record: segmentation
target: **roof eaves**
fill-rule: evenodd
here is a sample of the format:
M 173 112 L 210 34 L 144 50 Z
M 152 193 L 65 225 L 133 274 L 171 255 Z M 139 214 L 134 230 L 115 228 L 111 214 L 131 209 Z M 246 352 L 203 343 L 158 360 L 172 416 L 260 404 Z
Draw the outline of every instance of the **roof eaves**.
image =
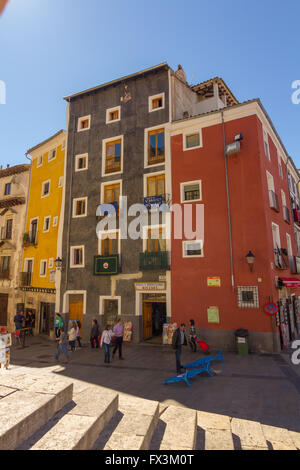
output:
M 66 130 L 62 129 L 47 139 L 40 143 L 28 150 L 27 149 L 26 155 L 30 155 L 31 153 L 39 148 L 49 142 L 53 139 L 66 132 L 64 131 Z

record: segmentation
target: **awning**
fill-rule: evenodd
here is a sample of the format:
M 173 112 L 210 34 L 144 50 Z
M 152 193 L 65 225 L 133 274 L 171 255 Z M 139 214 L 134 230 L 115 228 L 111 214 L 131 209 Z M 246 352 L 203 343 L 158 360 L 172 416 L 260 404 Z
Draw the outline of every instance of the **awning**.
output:
M 300 279 L 294 278 L 280 278 L 280 279 L 287 288 L 300 288 Z

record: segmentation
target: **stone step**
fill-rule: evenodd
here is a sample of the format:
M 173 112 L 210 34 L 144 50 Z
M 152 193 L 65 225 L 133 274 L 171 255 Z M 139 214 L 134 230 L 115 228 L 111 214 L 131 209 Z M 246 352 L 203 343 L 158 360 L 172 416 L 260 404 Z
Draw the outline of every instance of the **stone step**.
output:
M 20 375 L 22 376 L 15 375 L 1 374 L 0 379 L 1 392 L 0 405 L 0 450 L 12 450 L 16 448 L 30 435 L 34 433 L 46 423 L 62 408 L 72 400 L 73 389 L 73 385 L 67 382 L 50 377 L 39 377 Z
M 159 414 L 159 402 L 124 395 L 120 395 L 119 404 L 119 410 L 117 418 L 102 434 L 98 440 L 95 449 L 100 450 L 145 450 L 149 449 L 150 443 L 158 422 Z
M 197 439 L 196 450 L 234 450 L 234 445 L 231 430 L 231 422 L 229 416 L 226 416 L 212 413 L 197 411 L 197 423 L 198 427 L 197 432 Z
M 196 445 L 197 429 L 197 411 L 177 406 L 170 405 L 162 413 L 159 419 L 158 425 L 150 446 L 151 450 L 194 450 Z
M 118 409 L 118 394 L 99 387 L 91 386 L 74 396 L 73 405 L 69 410 L 63 410 L 50 420 L 45 427 L 41 429 L 34 435 L 30 439 L 25 442 L 21 449 L 38 450 L 90 450 L 93 446 L 99 435 L 111 420 Z

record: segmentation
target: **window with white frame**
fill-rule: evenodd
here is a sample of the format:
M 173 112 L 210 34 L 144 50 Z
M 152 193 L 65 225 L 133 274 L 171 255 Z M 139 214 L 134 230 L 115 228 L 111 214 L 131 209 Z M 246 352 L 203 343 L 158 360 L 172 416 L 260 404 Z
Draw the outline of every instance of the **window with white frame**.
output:
M 53 217 L 53 227 L 56 227 L 58 223 L 58 216 L 54 216 L 56 217 Z
M 52 269 L 54 265 L 54 258 L 50 258 L 49 261 L 49 268 Z
M 121 117 L 121 107 L 119 106 L 112 108 L 106 110 L 106 124 L 113 123 L 111 122 L 116 122 L 120 121 Z
M 287 246 L 288 256 L 291 257 L 293 256 L 292 244 L 291 240 L 291 236 L 287 233 L 286 234 Z
M 78 119 L 78 126 L 77 130 L 78 132 L 85 131 L 89 129 L 90 129 L 91 120 L 91 116 L 89 115 L 90 116 L 85 116 Z
M 65 139 L 62 143 L 61 148 L 63 151 L 65 148 L 66 140 L 65 142 Z
M 121 297 L 100 296 L 99 301 L 99 313 L 104 316 L 104 324 L 109 326 L 112 327 L 117 321 L 121 314 Z
M 282 160 L 280 155 L 278 155 L 278 164 L 279 174 L 281 178 L 282 180 L 283 178 L 283 173 L 282 164 Z
M 46 277 L 47 271 L 47 260 L 41 260 L 40 265 L 40 277 Z
M 202 200 L 202 184 L 201 180 L 197 180 L 199 181 L 185 182 L 187 183 L 181 183 L 181 202 L 200 201 Z
M 270 161 L 270 154 L 269 143 L 268 134 L 265 129 L 263 132 L 264 140 L 264 146 L 265 154 Z
M 50 193 L 50 180 L 43 182 L 42 185 L 42 193 L 41 197 L 45 197 L 49 195 Z
M 58 187 L 60 188 L 63 187 L 63 176 L 59 177 Z
M 198 128 L 193 128 L 195 129 L 191 129 L 184 131 L 183 136 L 183 150 L 186 151 L 194 149 L 200 148 L 203 146 L 202 141 L 202 130 Z
M 73 218 L 86 217 L 87 215 L 87 197 L 83 198 L 79 198 L 73 199 Z
M 276 223 L 272 223 L 272 235 L 273 241 L 274 255 L 275 263 L 276 267 L 281 268 L 283 267 L 283 262 L 281 254 L 281 243 L 279 227 Z
M 108 231 L 102 232 L 98 234 L 99 244 L 99 246 L 98 251 L 101 256 L 108 256 L 113 255 L 120 254 L 120 248 L 121 244 L 120 243 L 119 230 L 115 231 Z
M 203 249 L 203 241 L 201 240 L 192 240 L 190 241 L 184 241 L 183 244 L 183 257 L 186 258 L 198 257 L 202 257 L 204 256 Z
M 161 94 L 154 95 L 149 97 L 149 112 L 152 112 L 160 110 L 165 108 L 165 93 L 159 93 Z
M 51 161 L 55 159 L 56 157 L 56 149 L 52 149 L 50 152 L 49 150 L 48 161 Z
M 48 216 L 44 218 L 43 230 L 44 234 L 45 232 L 49 232 L 50 228 L 50 224 L 51 216 Z
M 83 154 L 79 155 L 76 155 L 75 160 L 75 172 L 77 172 L 84 171 L 88 169 L 88 154 Z
M 123 171 L 123 136 L 118 136 L 113 138 L 107 139 L 102 140 L 102 154 L 104 158 L 102 158 L 102 174 L 103 176 L 111 174 L 120 173 Z
M 72 246 L 70 252 L 70 267 L 73 268 L 83 268 L 85 264 L 84 259 L 84 246 Z
M 238 303 L 238 307 L 241 308 L 259 308 L 259 304 L 258 287 L 256 286 L 238 286 L 237 289 Z
M 41 166 L 42 166 L 43 162 L 43 155 L 40 155 L 37 159 L 37 168 Z

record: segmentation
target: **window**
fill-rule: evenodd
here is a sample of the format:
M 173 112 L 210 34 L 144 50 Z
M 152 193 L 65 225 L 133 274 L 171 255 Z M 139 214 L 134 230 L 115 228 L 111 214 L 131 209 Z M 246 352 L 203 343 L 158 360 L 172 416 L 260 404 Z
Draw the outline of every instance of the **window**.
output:
M 195 240 L 193 241 L 184 241 L 183 244 L 183 257 L 202 257 L 204 256 L 203 251 L 203 242 L 200 240 Z
M 200 137 L 199 133 L 195 133 L 197 134 L 193 134 L 185 136 L 186 142 L 186 148 L 188 149 L 201 146 L 200 145 Z
M 156 110 L 164 109 L 165 105 L 165 95 L 163 92 L 162 94 L 154 95 L 150 97 L 149 98 L 149 112 L 158 111 Z
M 241 308 L 259 308 L 258 287 L 254 286 L 241 286 L 237 288 L 238 292 L 237 291 L 238 297 L 238 307 Z
M 50 193 L 50 180 L 47 181 L 42 184 L 42 197 L 45 197 L 49 195 Z
M 73 217 L 85 217 L 87 214 L 87 196 L 86 198 L 82 198 L 74 199 L 73 202 Z
M 11 193 L 11 183 L 7 183 L 6 185 L 5 183 L 5 188 L 4 195 L 10 195 Z
M 117 232 L 105 233 L 103 232 L 100 237 L 99 244 L 100 242 L 100 253 L 102 256 L 106 256 L 120 254 L 119 245 L 119 233 Z
M 281 178 L 282 180 L 283 178 L 283 173 L 282 164 L 281 157 L 282 156 L 278 155 L 278 164 L 279 174 Z
M 120 106 L 116 106 L 118 107 L 108 109 L 106 112 L 106 124 L 108 124 L 112 122 L 115 122 L 120 121 L 121 117 L 121 108 Z
M 29 233 L 30 242 L 35 245 L 37 242 L 37 237 L 38 223 L 38 219 L 32 219 L 30 225 L 30 235 Z
M 40 277 L 46 277 L 47 271 L 47 260 L 41 260 L 40 265 Z
M 11 240 L 12 238 L 13 221 L 13 219 L 9 219 L 6 221 L 5 234 L 4 233 L 6 241 L 7 240 Z
M 9 279 L 10 269 L 10 256 L 2 256 L 0 259 L 0 279 Z
M 62 143 L 61 148 L 63 151 L 65 148 L 66 140 L 65 142 L 65 139 Z
M 86 116 L 78 119 L 78 132 L 84 131 L 90 129 L 90 123 L 91 119 L 90 116 Z
M 119 183 L 117 184 L 109 185 L 105 185 L 104 188 L 104 195 L 103 202 L 104 204 L 117 203 L 119 207 L 120 188 L 120 184 Z
M 202 185 L 201 181 L 193 181 L 195 182 L 181 183 L 181 201 L 182 203 L 186 202 L 195 201 L 201 201 L 202 199 Z
M 56 157 L 56 149 L 54 149 L 49 152 L 48 161 L 51 161 L 55 159 Z
M 147 195 L 148 197 L 165 195 L 165 174 L 161 174 L 153 176 L 147 177 Z
M 270 153 L 269 146 L 268 135 L 266 131 L 265 130 L 263 131 L 264 137 L 264 144 L 265 154 L 270 161 Z
M 84 267 L 84 246 L 77 246 L 75 247 L 71 247 L 71 254 L 70 267 L 73 268 L 79 268 Z
M 88 166 L 88 154 L 85 154 L 81 155 L 77 155 L 75 158 L 75 171 L 77 172 L 87 170 Z
M 49 261 L 49 268 L 52 269 L 54 265 L 54 258 L 50 258 Z
M 147 239 L 147 245 L 146 251 L 151 252 L 157 252 L 166 251 L 166 240 L 165 229 L 162 227 L 158 227 L 156 228 L 148 228 Z
M 160 163 L 164 163 L 165 159 L 165 148 L 164 129 L 157 129 L 159 130 L 150 131 L 148 134 L 148 165 L 158 164 Z
M 60 188 L 63 187 L 63 176 L 59 177 L 58 187 Z
M 41 166 L 42 166 L 43 162 L 43 155 L 40 155 L 37 159 L 37 168 Z
M 58 216 L 55 216 L 53 219 L 53 227 L 56 227 L 58 223 Z
M 275 263 L 276 267 L 281 268 L 283 267 L 283 262 L 281 254 L 281 242 L 280 237 L 279 226 L 276 224 L 272 223 L 272 233 L 273 241 L 274 255 Z
M 121 171 L 121 153 L 122 141 L 123 140 L 119 139 L 118 140 L 110 141 L 111 142 L 106 142 L 105 147 L 105 174 L 109 174 L 119 172 Z
M 44 218 L 43 232 L 49 232 L 50 228 L 50 222 L 51 218 L 52 217 L 48 216 Z

